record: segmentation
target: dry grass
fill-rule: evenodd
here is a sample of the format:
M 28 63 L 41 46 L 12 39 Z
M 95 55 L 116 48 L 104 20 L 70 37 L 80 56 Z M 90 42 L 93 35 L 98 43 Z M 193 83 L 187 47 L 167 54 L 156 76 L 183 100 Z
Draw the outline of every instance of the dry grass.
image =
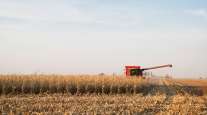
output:
M 135 78 L 114 77 L 112 76 L 86 76 L 88 75 L 80 76 L 75 76 L 67 75 L 63 76 L 59 75 L 1 75 L 0 78 L 0 94 L 29 94 L 50 93 L 69 93 L 73 95 L 74 94 L 94 94 L 92 93 L 101 94 L 114 94 L 133 93 L 137 93 L 141 92 L 142 86 L 147 85 L 147 84 L 146 80 Z

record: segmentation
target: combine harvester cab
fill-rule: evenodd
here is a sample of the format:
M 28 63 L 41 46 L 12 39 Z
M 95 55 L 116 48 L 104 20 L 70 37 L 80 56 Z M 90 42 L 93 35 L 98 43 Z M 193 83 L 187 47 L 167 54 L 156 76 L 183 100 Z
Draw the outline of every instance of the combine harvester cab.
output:
M 140 78 L 146 78 L 144 77 L 143 76 L 143 72 L 146 70 L 158 69 L 159 68 L 172 67 L 172 64 L 169 64 L 165 65 L 157 66 L 146 68 L 141 68 L 141 66 L 125 66 L 125 73 L 126 77 L 133 77 L 134 76 Z

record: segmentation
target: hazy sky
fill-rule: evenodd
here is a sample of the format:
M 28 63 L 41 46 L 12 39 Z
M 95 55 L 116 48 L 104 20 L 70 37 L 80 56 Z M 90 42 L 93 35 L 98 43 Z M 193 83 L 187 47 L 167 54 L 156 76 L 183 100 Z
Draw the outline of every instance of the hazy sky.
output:
M 153 72 L 159 75 L 164 75 L 168 73 L 180 77 L 184 76 L 192 77 L 207 76 L 207 0 L 0 0 L 0 73 L 32 73 L 36 72 L 43 73 L 71 73 L 75 74 L 80 73 L 98 73 L 102 72 L 107 73 L 122 73 L 125 65 L 140 65 L 145 67 L 163 64 L 172 64 L 175 66 L 171 69 L 154 70 Z

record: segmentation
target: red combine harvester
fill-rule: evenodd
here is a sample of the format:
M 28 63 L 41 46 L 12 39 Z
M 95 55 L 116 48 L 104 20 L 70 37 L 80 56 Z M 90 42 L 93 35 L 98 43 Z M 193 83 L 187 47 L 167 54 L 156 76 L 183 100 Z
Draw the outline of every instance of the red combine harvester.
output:
M 166 65 L 158 66 L 146 68 L 141 68 L 141 66 L 125 66 L 125 74 L 127 77 L 131 76 L 142 77 L 143 75 L 143 71 L 148 70 L 156 69 L 161 68 L 168 67 L 172 67 L 172 64 L 168 64 Z

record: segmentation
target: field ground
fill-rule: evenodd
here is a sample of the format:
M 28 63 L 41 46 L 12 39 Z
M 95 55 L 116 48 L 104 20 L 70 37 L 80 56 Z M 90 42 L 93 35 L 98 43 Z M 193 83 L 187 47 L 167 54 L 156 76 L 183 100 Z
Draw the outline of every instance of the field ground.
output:
M 71 93 L 71 88 L 67 89 L 62 88 L 58 85 L 56 89 L 50 87 L 45 89 L 46 92 L 41 92 L 44 87 L 39 85 L 37 89 L 33 86 L 29 85 L 29 87 L 24 86 L 20 91 L 12 87 L 11 89 L 2 84 L 10 82 L 2 82 L 6 79 L 1 79 L 1 88 L 2 92 L 0 98 L 0 113 L 19 114 L 21 113 L 26 114 L 59 114 L 98 114 L 121 114 L 125 115 L 132 114 L 145 114 L 149 115 L 154 114 L 164 114 L 162 115 L 171 114 L 177 115 L 179 114 L 193 115 L 200 114 L 207 115 L 207 95 L 206 91 L 207 81 L 205 80 L 182 80 L 174 79 L 154 78 L 146 79 L 142 81 L 144 84 L 141 83 L 135 80 L 136 82 L 129 80 L 124 81 L 120 80 L 118 84 L 114 84 L 115 80 L 110 79 L 107 83 L 99 82 L 98 83 L 105 86 L 99 89 L 96 84 L 95 90 L 89 83 L 84 89 L 83 87 L 84 91 L 76 88 L 75 93 Z M 7 89 L 11 90 L 10 93 L 5 93 L 6 88 Z M 69 92 L 58 92 L 58 90 L 65 90 Z M 16 83 L 13 79 L 8 81 L 12 81 L 13 85 Z M 122 85 L 128 87 L 122 90 Z M 129 88 L 132 83 L 134 87 Z M 38 92 L 33 92 L 35 88 Z M 140 83 L 140 84 L 137 87 L 136 83 Z M 27 88 L 28 92 L 24 92 Z M 111 85 L 107 84 L 111 82 Z M 79 87 L 79 85 L 73 87 Z M 103 78 L 106 80 L 108 78 Z M 84 81 L 82 81 L 83 86 Z M 28 88 L 32 88 L 31 90 Z M 108 88 L 107 90 L 106 85 Z
M 40 113 L 44 112 L 46 114 L 50 114 L 53 112 L 57 114 L 66 114 L 64 113 L 73 114 L 102 114 L 116 114 L 114 113 L 121 114 L 164 114 L 162 115 L 171 114 L 187 114 L 187 115 L 191 114 L 193 115 L 200 114 L 207 115 L 207 97 L 187 96 L 175 95 L 170 97 L 165 95 L 150 96 L 132 95 L 102 95 L 96 96 L 98 95 L 84 96 L 72 96 L 57 94 L 51 95 L 28 95 L 9 97 L 1 97 L 0 103 L 2 111 L 2 113 L 13 113 L 17 114 L 21 112 L 26 114 L 29 113 Z

